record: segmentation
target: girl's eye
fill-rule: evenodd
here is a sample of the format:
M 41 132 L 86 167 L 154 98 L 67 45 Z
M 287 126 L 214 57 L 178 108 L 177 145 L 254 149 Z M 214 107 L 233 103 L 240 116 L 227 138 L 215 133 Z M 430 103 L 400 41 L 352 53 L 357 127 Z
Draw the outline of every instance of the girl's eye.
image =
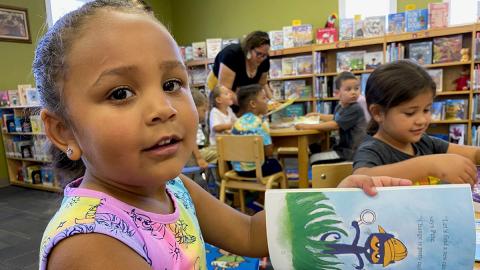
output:
M 114 100 L 123 100 L 132 97 L 134 94 L 128 87 L 122 86 L 117 88 L 112 91 L 108 98 Z
M 169 80 L 163 83 L 162 87 L 164 91 L 168 91 L 168 92 L 172 91 L 176 91 L 182 88 L 182 83 L 181 81 L 176 79 L 171 79 L 173 80 Z
M 414 114 L 414 112 L 405 112 L 405 115 L 409 116 L 413 116 Z

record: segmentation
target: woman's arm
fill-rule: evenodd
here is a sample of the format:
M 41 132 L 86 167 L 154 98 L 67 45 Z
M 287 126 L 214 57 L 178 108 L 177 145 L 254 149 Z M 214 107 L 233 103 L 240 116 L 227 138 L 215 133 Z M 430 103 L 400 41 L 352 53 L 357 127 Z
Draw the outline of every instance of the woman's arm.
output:
M 237 105 L 237 98 L 235 93 L 235 89 L 232 89 L 236 74 L 236 72 L 229 68 L 229 67 L 222 63 L 220 63 L 220 66 L 218 76 L 218 85 L 222 85 L 223 86 L 232 92 L 233 103 Z
M 273 97 L 273 93 L 270 87 L 269 87 L 267 78 L 268 72 L 264 72 L 261 76 L 259 80 L 259 84 L 262 85 L 262 86 L 265 91 L 266 95 L 269 98 L 267 99 L 272 99 Z

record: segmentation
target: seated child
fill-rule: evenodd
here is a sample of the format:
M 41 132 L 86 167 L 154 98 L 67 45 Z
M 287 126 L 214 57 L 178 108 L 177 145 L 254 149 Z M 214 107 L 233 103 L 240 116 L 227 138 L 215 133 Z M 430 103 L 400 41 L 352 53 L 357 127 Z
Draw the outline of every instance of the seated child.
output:
M 262 176 L 268 176 L 283 170 L 278 160 L 272 158 L 273 152 L 273 146 L 271 138 L 269 134 L 269 129 L 268 122 L 262 119 L 262 115 L 266 114 L 268 110 L 267 101 L 267 97 L 261 85 L 256 84 L 240 87 L 237 94 L 238 103 L 241 117 L 236 121 L 232 130 L 232 134 L 237 135 L 260 135 L 263 139 L 265 158 L 264 164 L 262 166 Z M 232 162 L 233 169 L 241 176 L 250 177 L 255 177 L 255 163 L 247 162 Z
M 193 150 L 193 157 L 189 161 L 186 166 L 198 166 L 204 169 L 207 169 L 209 163 L 217 163 L 217 154 L 216 147 L 208 145 L 202 124 L 205 122 L 206 114 L 208 107 L 208 100 L 205 95 L 196 89 L 191 89 L 192 97 L 198 112 L 199 123 L 197 131 L 197 143 Z
M 230 106 L 233 104 L 233 97 L 231 91 L 225 87 L 218 85 L 210 92 L 210 104 L 211 108 L 209 116 L 209 141 L 210 145 L 216 145 L 216 141 L 215 136 L 218 133 L 222 133 L 226 134 L 230 133 L 232 127 L 237 118 Z
M 317 153 L 312 155 L 310 159 L 311 164 L 333 162 L 335 162 L 353 159 L 353 154 L 365 135 L 366 125 L 365 117 L 362 108 L 357 102 L 360 92 L 360 87 L 358 79 L 351 72 L 343 72 L 338 75 L 335 82 L 339 95 L 339 102 L 334 111 L 334 115 L 330 115 L 320 114 L 320 120 L 325 121 L 318 124 L 295 124 L 296 129 L 316 129 L 322 131 L 326 131 L 339 130 L 339 140 L 333 146 L 333 151 Z
M 355 174 L 380 175 L 386 175 L 414 180 L 420 183 L 436 183 L 439 179 L 454 183 L 475 183 L 477 172 L 475 165 L 480 163 L 480 148 L 449 143 L 440 139 L 427 135 L 426 132 L 431 121 L 431 108 L 436 92 L 436 85 L 425 69 L 411 61 L 404 60 L 387 64 L 376 68 L 368 79 L 366 87 L 366 98 L 369 110 L 372 116 L 368 130 L 369 135 L 362 143 L 355 154 L 353 167 Z

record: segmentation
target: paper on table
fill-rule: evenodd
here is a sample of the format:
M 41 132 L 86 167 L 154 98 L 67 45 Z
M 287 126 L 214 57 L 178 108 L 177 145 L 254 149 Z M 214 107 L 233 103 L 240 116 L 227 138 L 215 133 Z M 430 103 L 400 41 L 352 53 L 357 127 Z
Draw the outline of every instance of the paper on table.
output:
M 285 108 L 294 103 L 297 98 L 298 100 L 298 96 L 296 95 L 290 95 L 287 100 L 283 103 L 278 103 L 280 104 L 276 106 L 266 114 L 267 116 L 273 114 L 271 113 L 277 112 Z

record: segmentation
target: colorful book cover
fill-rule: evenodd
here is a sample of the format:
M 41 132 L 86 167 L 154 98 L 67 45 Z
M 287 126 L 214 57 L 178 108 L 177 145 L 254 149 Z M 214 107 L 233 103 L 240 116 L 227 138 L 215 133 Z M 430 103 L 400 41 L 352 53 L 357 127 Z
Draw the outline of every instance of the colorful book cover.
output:
M 211 59 L 215 58 L 222 48 L 222 39 L 220 38 L 213 38 L 209 39 L 206 39 L 206 46 L 207 54 L 207 58 Z
M 431 120 L 436 121 L 443 120 L 445 116 L 444 105 L 444 103 L 442 102 L 434 102 L 432 103 L 431 114 Z
M 371 17 L 366 17 L 364 20 L 364 32 L 364 37 L 372 37 L 383 36 L 385 33 L 385 16 L 373 16 Z
M 0 92 L 0 107 L 4 107 L 9 106 L 9 101 L 8 92 L 5 90 L 1 91 Z
M 304 80 L 286 80 L 284 83 L 284 93 L 285 97 L 289 97 L 290 96 L 295 95 L 300 98 L 306 98 L 310 96 L 305 96 L 303 93 L 306 87 L 306 81 Z
M 409 58 L 416 61 L 418 64 L 423 65 L 428 64 L 432 64 L 432 42 L 430 41 L 423 41 L 425 42 L 420 42 L 410 43 L 408 46 L 409 54 Z
M 294 47 L 293 26 L 284 26 L 283 29 L 283 48 L 290 48 Z
M 449 127 L 449 142 L 454 143 L 460 145 L 464 145 L 465 143 L 466 124 L 451 124 Z
M 16 106 L 20 105 L 19 99 L 18 90 L 7 90 L 9 102 L 9 106 Z
M 441 69 L 428 69 L 427 71 L 432 78 L 435 83 L 436 87 L 436 92 L 438 93 L 443 91 L 443 69 L 439 68 Z
M 361 189 L 319 189 L 287 190 L 275 189 L 267 190 L 265 201 L 268 243 L 270 258 L 275 269 L 392 269 L 401 270 L 424 269 L 473 269 L 475 252 L 475 226 L 470 185 L 446 185 L 378 188 L 378 195 L 369 198 Z
M 336 58 L 337 72 L 347 71 L 362 70 L 364 69 L 364 56 L 366 52 L 367 51 L 349 51 L 345 52 L 338 52 L 336 56 L 338 56 Z
M 429 28 L 431 29 L 435 29 L 444 28 L 448 27 L 449 15 L 449 3 L 443 2 L 441 3 L 429 3 L 428 5 L 429 21 Z
M 313 56 L 311 55 L 307 55 L 305 56 L 297 56 L 296 59 L 296 71 L 297 75 L 313 74 Z
M 422 9 L 418 10 L 410 10 L 405 12 L 406 22 L 406 32 L 413 32 L 417 31 L 426 30 L 428 27 L 428 9 Z
M 359 20 L 354 20 L 354 38 L 363 38 L 365 36 L 364 33 L 364 20 L 358 19 Z
M 303 104 L 301 103 L 295 103 L 286 107 L 283 111 L 284 116 L 286 117 L 293 118 L 303 116 L 305 115 L 305 109 Z
M 353 18 L 347 18 L 345 19 L 340 19 L 339 26 L 339 39 L 342 40 L 350 40 L 353 38 L 354 20 Z
M 405 13 L 403 12 L 399 13 L 391 14 L 388 15 L 388 33 L 396 34 L 400 33 L 405 32 Z
M 283 31 L 279 30 L 272 30 L 274 31 L 269 31 L 270 45 L 271 50 L 276 50 L 283 49 Z
M 192 47 L 193 59 L 197 60 L 200 59 L 204 59 L 207 57 L 206 50 L 206 42 L 204 41 L 202 42 L 194 42 L 192 43 Z
M 26 91 L 26 101 L 28 105 L 40 105 L 40 99 L 38 90 L 35 88 L 28 88 L 24 91 Z
M 293 43 L 294 47 L 298 47 L 307 45 L 312 44 L 313 36 L 312 24 L 302 24 L 302 25 L 294 26 L 292 27 L 293 35 Z
M 377 51 L 375 52 L 366 52 L 364 55 L 364 59 L 365 69 L 374 69 L 381 65 L 383 62 L 383 51 Z
M 276 59 L 270 59 L 270 67 L 269 74 L 270 78 L 278 78 L 282 76 L 282 59 L 278 58 Z
M 245 270 L 259 270 L 260 259 L 236 255 L 229 252 L 206 243 L 205 246 L 207 265 L 208 270 L 226 269 Z
M 318 28 L 316 34 L 316 43 L 319 44 L 325 44 L 332 43 L 338 41 L 338 33 L 336 29 L 337 28 Z
M 465 118 L 466 107 L 467 101 L 462 99 L 449 99 L 445 101 L 445 120 L 464 120 Z
M 296 59 L 293 57 L 284 57 L 286 58 L 282 58 L 282 75 L 285 76 L 292 76 L 296 75 Z
M 460 61 L 461 57 L 461 52 L 463 42 L 462 35 L 455 35 L 447 37 L 438 37 L 433 39 L 433 63 L 440 63 Z
M 27 96 L 26 92 L 28 88 L 32 88 L 33 87 L 29 84 L 25 84 L 21 85 L 17 85 L 18 95 L 19 101 L 19 105 L 27 105 Z
M 278 80 L 276 81 L 271 81 L 270 80 L 269 85 L 272 90 L 273 99 L 276 100 L 280 100 L 284 99 L 284 81 Z

